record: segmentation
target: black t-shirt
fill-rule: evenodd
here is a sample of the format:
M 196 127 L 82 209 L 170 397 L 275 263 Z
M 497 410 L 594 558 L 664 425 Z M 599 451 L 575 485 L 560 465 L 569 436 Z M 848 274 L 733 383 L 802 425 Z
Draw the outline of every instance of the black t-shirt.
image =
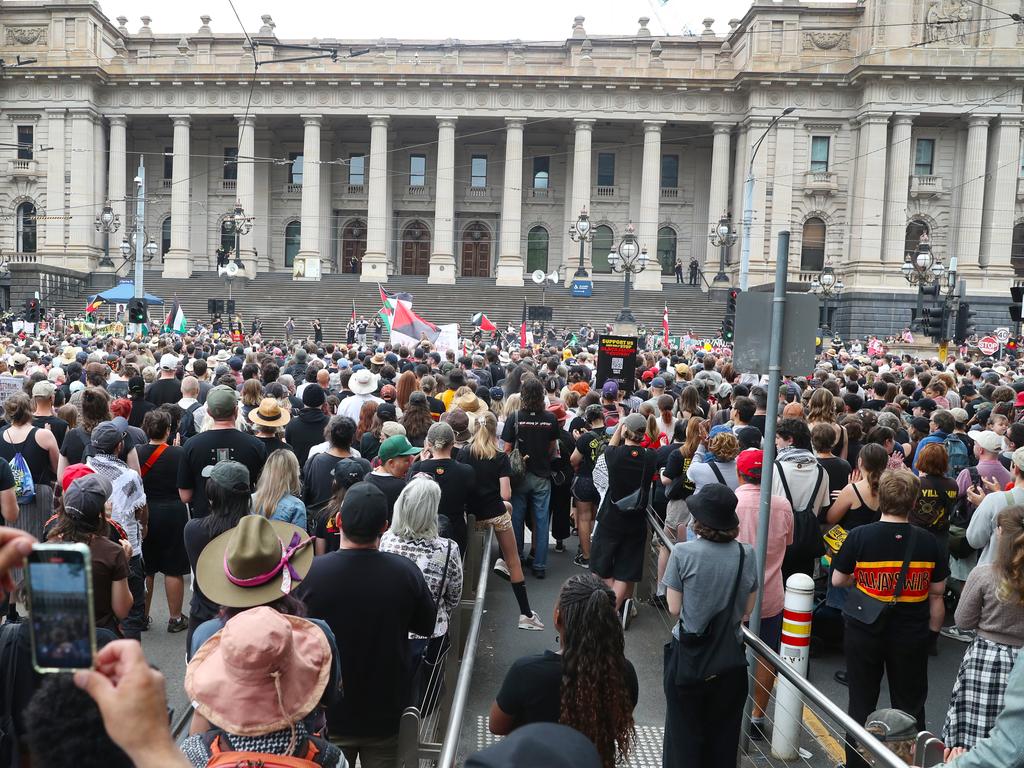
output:
M 216 536 L 210 536 L 207 530 L 207 521 L 194 518 L 186 523 L 183 534 L 185 546 L 191 568 L 194 574 L 198 560 L 203 548 Z M 192 597 L 190 603 L 190 616 L 201 622 L 215 617 L 219 612 L 220 606 L 206 598 L 199 586 L 197 581 L 193 580 L 192 589 Z
M 397 734 L 402 711 L 410 704 L 412 671 L 410 667 L 408 632 L 430 636 L 435 622 L 435 606 L 429 589 L 417 565 L 404 557 L 371 549 L 346 549 L 316 557 L 309 572 L 294 592 L 305 603 L 310 617 L 325 620 L 335 634 L 341 662 L 344 694 L 328 709 L 328 723 L 332 734 L 342 737 L 385 738 Z
M 477 520 L 487 520 L 506 513 L 500 490 L 500 477 L 511 477 L 511 469 L 508 454 L 499 451 L 490 459 L 476 458 L 468 448 L 459 452 L 458 461 L 473 468 L 475 479 L 471 491 L 469 502 L 471 512 L 476 515 Z
M 160 378 L 151 385 L 146 395 L 146 400 L 156 406 L 168 403 L 174 404 L 181 400 L 181 393 L 180 382 L 175 378 Z
M 945 535 L 949 531 L 950 517 L 956 506 L 959 494 L 957 482 L 953 479 L 942 476 L 920 475 L 921 497 L 916 507 L 910 512 L 909 519 L 911 523 L 938 535 Z
M 148 500 L 162 500 L 179 501 L 180 497 L 177 491 L 177 480 L 179 467 L 183 454 L 183 448 L 169 444 L 149 469 L 143 475 L 143 482 Z M 144 467 L 158 446 L 151 444 L 145 444 L 136 447 L 140 468 Z
M 430 413 L 439 416 L 446 412 L 446 408 L 444 402 L 437 398 L 427 396 L 427 402 Z
M 751 417 L 748 425 L 757 429 L 764 436 L 766 429 L 766 414 L 756 414 Z
M 685 456 L 678 448 L 669 454 L 664 469 L 664 475 L 675 482 L 666 489 L 666 493 L 672 492 L 678 498 L 686 498 L 695 491 L 695 483 L 688 478 L 688 469 L 693 460 L 693 456 Z M 682 486 L 682 496 L 679 496 L 678 485 Z
M 308 508 L 320 506 L 325 503 L 331 498 L 333 491 L 333 477 L 330 473 L 341 459 L 327 452 L 322 452 L 309 457 L 302 470 L 303 501 Z M 369 461 L 348 456 L 364 466 L 364 473 L 370 473 L 371 465 Z
M 326 552 L 334 552 L 339 550 L 340 546 L 340 529 L 337 524 L 336 514 L 327 514 L 326 510 L 320 513 L 316 522 L 314 532 L 315 537 L 324 541 L 326 548 Z
M 292 446 L 276 437 L 264 437 L 256 435 L 256 437 L 264 444 L 267 456 L 269 459 L 270 454 L 277 450 L 291 450 L 294 454 L 294 450 Z
M 560 430 L 556 416 L 546 410 L 538 412 L 518 410 L 513 417 L 505 422 L 501 437 L 506 444 L 518 445 L 528 471 L 540 477 L 549 477 L 551 473 L 551 443 L 558 439 Z
M 845 574 L 854 574 L 855 588 L 876 599 L 887 601 L 894 596 L 903 560 L 910 560 L 905 586 L 897 603 L 889 613 L 888 627 L 904 636 L 919 639 L 928 632 L 929 612 L 928 597 L 931 584 L 946 580 L 949 574 L 948 558 L 944 558 L 935 537 L 907 523 L 875 522 L 850 531 L 839 552 L 833 560 L 834 569 Z
M 604 451 L 610 438 L 605 429 L 588 431 L 576 441 L 575 448 L 580 454 L 582 458 L 576 475 L 591 476 L 598 459 Z
M 651 450 L 639 446 L 623 445 L 613 446 L 609 445 L 605 449 L 604 455 L 608 470 L 609 487 L 605 498 L 614 501 L 621 501 L 637 490 L 642 485 L 648 489 L 648 496 L 655 464 L 655 458 Z M 642 512 L 624 514 L 613 505 L 607 505 L 601 523 L 618 530 L 633 530 L 646 524 L 646 517 Z
M 64 420 L 54 415 L 47 416 L 33 416 L 32 422 L 33 426 L 42 429 L 49 429 L 53 434 L 56 440 L 58 446 L 62 446 L 65 437 L 69 429 L 69 424 Z
M 395 502 L 406 484 L 406 479 L 397 477 L 387 474 L 379 474 L 375 472 L 371 472 L 366 475 L 365 480 L 377 486 L 384 494 L 387 498 L 388 502 L 388 520 L 390 525 L 393 514 Z
M 149 412 L 156 409 L 157 406 L 143 399 L 135 400 L 134 398 L 131 402 L 132 406 L 128 421 L 128 425 L 141 428 L 144 417 Z
M 845 460 L 834 456 L 830 458 L 818 458 L 818 463 L 825 471 L 829 484 L 829 499 L 827 505 L 819 512 L 819 519 L 823 521 L 825 513 L 832 503 L 834 494 L 842 490 L 849 482 L 851 471 L 851 464 Z
M 888 404 L 886 400 L 882 399 L 870 399 L 865 401 L 864 408 L 876 411 L 880 411 Z
M 433 459 L 413 462 L 410 471 L 410 477 L 420 472 L 432 475 L 441 488 L 442 492 L 438 513 L 447 517 L 451 526 L 450 537 L 458 543 L 461 550 L 465 552 L 466 538 L 466 514 L 473 509 L 467 509 L 467 505 L 473 497 L 473 489 L 476 483 L 476 474 L 472 467 L 467 464 L 458 462 L 453 458 L 446 459 Z
M 255 486 L 266 459 L 266 449 L 259 439 L 235 429 L 216 429 L 201 433 L 189 439 L 183 449 L 184 454 L 180 463 L 177 481 L 177 488 L 193 491 L 190 507 L 192 518 L 203 517 L 208 513 L 206 494 L 206 478 L 201 475 L 203 468 L 225 460 L 233 460 L 243 464 L 249 469 L 251 485 Z
M 507 673 L 496 698 L 497 703 L 501 710 L 514 718 L 514 728 L 537 722 L 559 723 L 561 700 L 562 656 L 550 650 L 539 654 L 521 657 L 514 662 Z M 630 699 L 634 708 L 638 700 L 638 681 L 635 669 L 627 658 L 625 662 L 624 676 Z
M 86 447 L 91 445 L 91 438 L 82 427 L 77 427 L 66 432 L 64 439 L 61 443 L 60 452 L 67 460 L 67 464 L 76 464 L 82 462 Z

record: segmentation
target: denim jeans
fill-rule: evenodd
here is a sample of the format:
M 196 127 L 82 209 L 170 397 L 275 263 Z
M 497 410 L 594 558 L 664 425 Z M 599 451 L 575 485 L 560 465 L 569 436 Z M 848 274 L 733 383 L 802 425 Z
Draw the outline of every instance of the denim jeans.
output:
M 512 502 L 512 519 L 517 545 L 522 555 L 524 544 L 524 527 L 528 506 L 532 511 L 534 523 L 533 538 L 536 548 L 533 570 L 545 571 L 548 552 L 549 511 L 551 492 L 551 483 L 550 479 L 527 472 L 521 481 L 513 487 Z
M 140 640 L 142 631 L 146 621 L 145 612 L 145 598 L 146 590 L 144 565 L 142 556 L 136 553 L 129 561 L 129 569 L 128 584 L 133 600 L 132 607 L 128 615 L 121 623 L 122 634 L 128 639 Z

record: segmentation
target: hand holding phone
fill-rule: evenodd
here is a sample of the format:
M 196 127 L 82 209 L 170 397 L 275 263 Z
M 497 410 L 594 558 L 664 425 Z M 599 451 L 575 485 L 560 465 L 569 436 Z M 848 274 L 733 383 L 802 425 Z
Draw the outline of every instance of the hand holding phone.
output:
M 35 545 L 28 557 L 28 565 L 25 570 L 29 610 L 33 665 L 40 673 L 59 672 L 91 668 L 95 654 L 95 625 L 92 586 L 90 549 L 83 544 L 60 544 Z

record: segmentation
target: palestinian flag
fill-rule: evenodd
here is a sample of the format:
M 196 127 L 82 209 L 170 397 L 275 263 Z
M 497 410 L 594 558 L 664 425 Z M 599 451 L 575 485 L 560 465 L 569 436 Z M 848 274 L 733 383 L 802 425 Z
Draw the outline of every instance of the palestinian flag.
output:
M 105 300 L 101 296 L 97 295 L 88 303 L 85 310 L 86 314 L 91 314 L 95 312 L 104 304 L 105 304 Z
M 380 295 L 382 306 L 377 314 L 381 319 L 384 324 L 386 330 L 390 335 L 396 305 L 400 302 L 405 303 L 409 309 L 411 307 L 413 298 L 411 293 L 403 292 L 390 292 L 378 282 L 378 288 Z
M 164 320 L 163 327 L 164 331 L 184 334 L 187 329 L 187 321 L 182 309 L 176 297 Z
M 416 315 L 405 301 L 397 301 L 395 306 L 390 328 L 391 344 L 400 343 L 414 345 L 420 343 L 423 336 L 433 343 L 438 337 L 440 331 L 435 325 Z
M 520 348 L 526 348 L 527 344 L 527 304 L 525 296 L 524 301 L 522 315 L 520 330 Z
M 474 315 L 471 320 L 472 324 L 483 332 L 493 332 L 498 331 L 496 327 L 486 316 L 482 311 Z

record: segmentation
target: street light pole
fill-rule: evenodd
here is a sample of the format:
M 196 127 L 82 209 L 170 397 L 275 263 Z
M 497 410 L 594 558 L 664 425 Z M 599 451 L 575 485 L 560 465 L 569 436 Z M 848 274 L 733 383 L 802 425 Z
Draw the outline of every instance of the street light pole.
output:
M 114 264 L 110 258 L 109 249 L 111 233 L 117 231 L 121 226 L 120 216 L 114 212 L 108 199 L 100 214 L 96 216 L 95 223 L 96 230 L 104 232 L 104 254 L 99 263 L 99 267 L 105 269 L 113 268 Z
M 648 258 L 647 248 L 641 248 L 635 235 L 634 227 L 631 222 L 627 226 L 623 237 L 617 249 L 613 249 L 609 254 L 608 259 L 613 272 L 625 274 L 623 306 L 616 320 L 616 324 L 636 327 L 636 320 L 630 309 L 630 298 L 631 276 L 645 270 Z
M 144 277 L 144 252 L 145 244 L 144 240 L 145 206 L 145 171 L 143 158 L 140 154 L 139 164 L 135 181 L 137 187 L 136 210 L 135 266 L 134 275 L 134 298 L 139 299 L 144 298 L 144 287 L 143 283 Z
M 723 213 L 717 225 L 713 226 L 709 236 L 709 240 L 713 246 L 719 247 L 720 253 L 719 269 L 712 282 L 717 283 L 728 283 L 728 277 L 725 271 L 727 262 L 728 249 L 735 243 L 737 236 L 732 227 L 728 214 Z
M 795 107 L 786 107 L 780 115 L 775 116 L 755 143 L 752 148 L 744 190 L 743 229 L 743 240 L 741 250 L 739 285 L 741 291 L 748 291 L 749 277 L 751 228 L 754 185 L 754 164 L 757 153 L 764 140 L 781 118 L 795 111 Z

